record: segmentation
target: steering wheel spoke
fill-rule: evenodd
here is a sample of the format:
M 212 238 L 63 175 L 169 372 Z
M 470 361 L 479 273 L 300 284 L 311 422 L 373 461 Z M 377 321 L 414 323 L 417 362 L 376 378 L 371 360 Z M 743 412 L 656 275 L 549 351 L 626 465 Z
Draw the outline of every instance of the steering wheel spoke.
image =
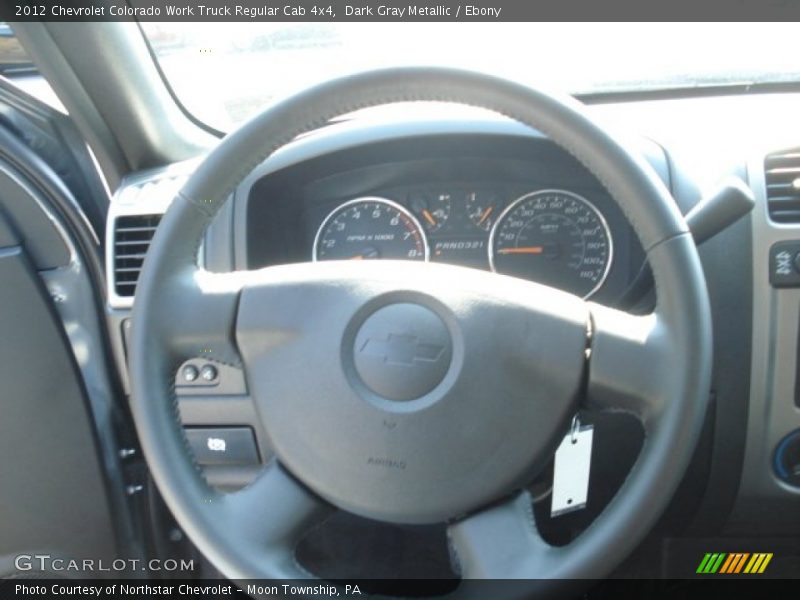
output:
M 285 471 L 276 460 L 267 465 L 250 485 L 236 492 L 226 495 L 224 499 L 226 514 L 232 529 L 240 539 L 244 539 L 268 549 L 272 552 L 284 552 L 291 555 L 297 542 L 304 533 L 320 523 L 331 514 L 333 508 L 310 491 Z
M 664 372 L 665 360 L 670 350 L 670 340 L 665 326 L 658 313 L 639 316 L 591 303 L 592 328 L 587 387 L 587 401 L 590 407 L 632 413 L 646 425 L 660 410 L 665 391 L 664 386 L 669 374 Z
M 195 268 L 186 268 L 183 276 L 172 281 L 172 292 L 165 296 L 164 302 L 168 305 L 163 313 L 169 316 L 161 322 L 158 331 L 151 333 L 158 336 L 163 348 L 169 351 L 172 356 L 180 360 L 200 356 L 231 364 L 239 364 L 240 360 L 234 344 L 233 334 L 240 291 L 251 276 L 251 272 L 213 273 Z
M 550 579 L 561 550 L 545 542 L 537 530 L 530 495 L 525 491 L 511 499 L 468 517 L 449 526 L 448 537 L 456 557 L 458 567 L 464 580 L 479 579 Z

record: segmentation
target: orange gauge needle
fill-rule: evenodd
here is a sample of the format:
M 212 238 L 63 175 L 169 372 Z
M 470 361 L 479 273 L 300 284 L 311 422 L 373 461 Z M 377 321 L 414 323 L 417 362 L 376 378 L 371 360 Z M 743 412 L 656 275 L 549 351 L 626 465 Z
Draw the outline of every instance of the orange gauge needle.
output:
M 364 258 L 364 256 L 360 254 L 350 257 L 349 261 L 350 260 L 363 260 Z
M 422 214 L 425 219 L 431 226 L 435 226 L 437 223 L 436 219 L 433 216 L 427 209 L 422 210 Z
M 483 213 L 480 218 L 477 224 L 482 225 L 488 218 L 491 214 L 493 212 L 494 206 L 489 206 Z
M 500 249 L 497 251 L 501 254 L 540 254 L 544 251 L 542 246 L 530 246 L 528 247 L 506 248 Z

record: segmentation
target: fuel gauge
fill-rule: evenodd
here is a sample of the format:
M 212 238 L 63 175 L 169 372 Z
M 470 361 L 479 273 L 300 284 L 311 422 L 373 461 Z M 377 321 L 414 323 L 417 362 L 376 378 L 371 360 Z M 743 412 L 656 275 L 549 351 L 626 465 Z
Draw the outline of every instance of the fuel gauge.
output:
M 477 227 L 486 231 L 490 230 L 497 212 L 498 197 L 494 192 L 482 191 L 472 191 L 467 193 L 466 200 L 467 212 L 471 222 Z

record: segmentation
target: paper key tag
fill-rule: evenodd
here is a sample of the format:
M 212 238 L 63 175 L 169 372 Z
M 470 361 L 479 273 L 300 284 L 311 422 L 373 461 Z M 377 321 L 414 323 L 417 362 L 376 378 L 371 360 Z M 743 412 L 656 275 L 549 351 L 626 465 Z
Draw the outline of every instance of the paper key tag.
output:
M 587 503 L 593 436 L 593 426 L 585 425 L 567 434 L 556 451 L 554 467 L 554 475 L 551 502 L 551 518 L 584 508 Z

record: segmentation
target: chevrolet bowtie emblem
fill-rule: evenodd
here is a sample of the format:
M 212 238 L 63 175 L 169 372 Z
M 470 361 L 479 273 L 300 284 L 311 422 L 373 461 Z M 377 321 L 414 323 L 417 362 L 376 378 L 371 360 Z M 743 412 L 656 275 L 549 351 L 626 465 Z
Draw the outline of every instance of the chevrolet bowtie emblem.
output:
M 361 347 L 360 352 L 383 359 L 384 363 L 409 366 L 424 362 L 436 362 L 441 356 L 445 348 L 443 345 L 421 342 L 417 336 L 397 334 L 389 334 L 386 339 L 380 339 L 368 338 Z

